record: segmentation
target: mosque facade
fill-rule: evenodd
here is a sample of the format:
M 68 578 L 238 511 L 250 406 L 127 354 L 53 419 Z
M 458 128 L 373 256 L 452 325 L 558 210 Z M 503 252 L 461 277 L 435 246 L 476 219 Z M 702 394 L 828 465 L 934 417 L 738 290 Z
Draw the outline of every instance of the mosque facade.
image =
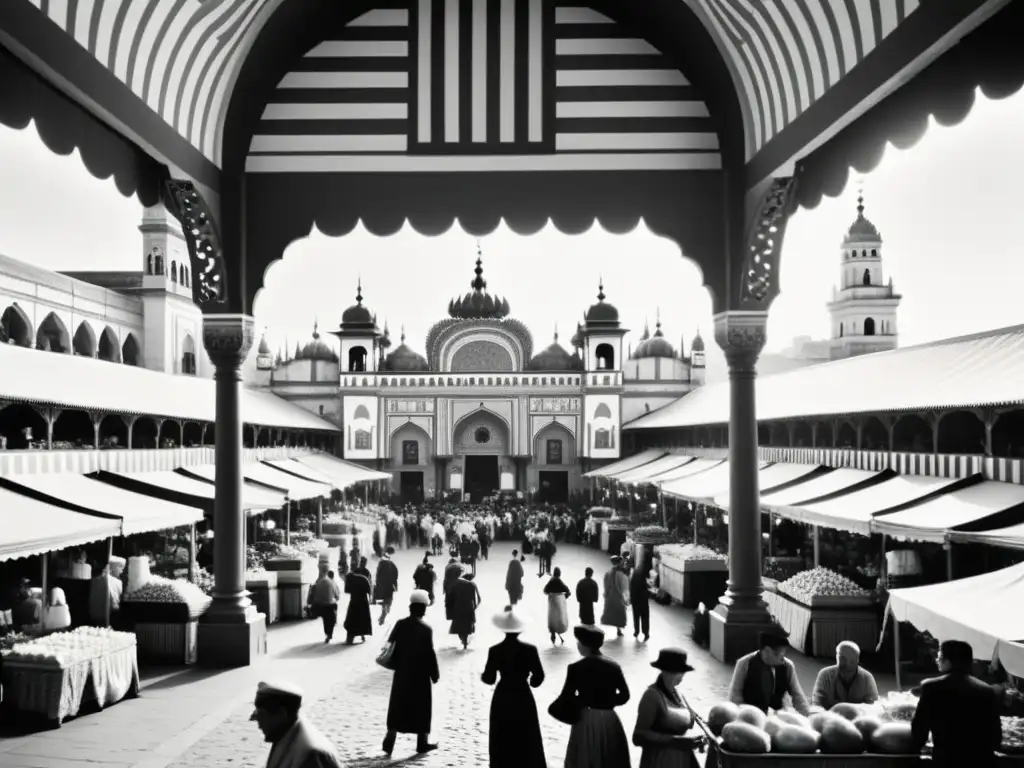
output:
M 422 341 L 423 354 L 414 350 L 403 332 L 395 345 L 387 326 L 381 329 L 359 286 L 355 303 L 343 312 L 333 349 L 314 327 L 313 339 L 288 357 L 274 356 L 265 342 L 259 346 L 254 382 L 331 420 L 342 428 L 342 454 L 348 460 L 393 473 L 392 493 L 406 499 L 467 497 L 475 500 L 502 492 L 517 492 L 541 501 L 561 502 L 583 487 L 582 473 L 620 458 L 622 424 L 671 402 L 704 382 L 704 343 L 698 334 L 687 357 L 666 338 L 659 319 L 653 335 L 646 328 L 636 350 L 624 350 L 625 328 L 601 286 L 566 348 L 556 335 L 550 344 L 537 351 L 531 330 L 514 317 L 508 299 L 489 293 L 479 253 L 470 292 L 449 302 L 446 316 L 433 325 Z

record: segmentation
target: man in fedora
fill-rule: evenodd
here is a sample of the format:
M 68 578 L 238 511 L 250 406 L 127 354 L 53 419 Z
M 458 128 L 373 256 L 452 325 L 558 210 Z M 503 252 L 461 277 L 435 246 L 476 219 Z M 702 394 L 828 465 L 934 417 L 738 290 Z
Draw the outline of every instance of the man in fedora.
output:
M 759 650 L 742 657 L 736 662 L 730 690 L 730 701 L 736 704 L 750 704 L 765 712 L 769 709 L 780 710 L 784 707 L 783 700 L 788 693 L 792 701 L 792 707 L 805 716 L 809 714 L 809 703 L 802 689 L 793 662 L 785 656 L 790 645 L 787 634 L 780 627 L 760 633 L 758 637 Z
M 274 683 L 259 682 L 250 721 L 255 721 L 267 741 L 272 744 L 266 768 L 341 768 L 341 764 L 334 747 L 322 733 L 298 714 L 302 701 L 302 690 L 288 683 Z

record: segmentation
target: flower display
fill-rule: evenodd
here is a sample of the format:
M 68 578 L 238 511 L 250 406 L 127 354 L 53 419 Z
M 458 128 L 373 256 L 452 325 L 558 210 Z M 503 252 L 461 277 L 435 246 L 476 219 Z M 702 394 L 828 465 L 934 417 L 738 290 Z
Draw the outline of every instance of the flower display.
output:
M 638 526 L 632 533 L 632 537 L 635 542 L 641 544 L 664 543 L 670 542 L 672 538 L 672 534 L 667 528 L 657 525 Z
M 211 598 L 205 594 L 201 588 L 183 579 L 177 579 L 173 580 L 153 575 L 148 582 L 138 589 L 124 595 L 123 602 L 157 603 L 176 603 L 188 605 L 191 611 L 201 612 L 210 604 Z
M 810 570 L 800 572 L 778 585 L 778 591 L 795 599 L 802 602 L 808 602 L 814 597 L 867 597 L 869 593 L 844 576 L 824 567 L 817 567 Z
M 705 546 L 697 544 L 666 544 L 656 547 L 655 552 L 660 558 L 667 561 L 674 560 L 680 561 L 697 560 L 715 560 L 724 561 L 728 559 L 725 555 Z
M 15 644 L 5 655 L 6 661 L 20 661 L 64 667 L 114 652 L 135 645 L 136 639 L 134 634 L 116 631 L 105 627 L 90 627 L 86 626 L 67 632 L 58 632 L 26 642 Z

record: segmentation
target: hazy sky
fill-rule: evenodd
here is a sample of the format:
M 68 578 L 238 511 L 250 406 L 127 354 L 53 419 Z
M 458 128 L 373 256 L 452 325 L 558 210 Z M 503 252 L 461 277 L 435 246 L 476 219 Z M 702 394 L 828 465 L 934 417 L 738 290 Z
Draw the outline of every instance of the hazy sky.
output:
M 882 232 L 886 271 L 904 297 L 899 316 L 902 346 L 1024 322 L 1019 293 L 1024 273 L 1018 224 L 1024 204 L 1024 149 L 1019 139 L 1024 122 L 1024 95 L 993 103 L 981 97 L 966 123 L 949 129 L 933 124 L 922 142 L 905 153 L 890 147 L 880 168 L 865 177 L 866 214 Z M 634 346 L 646 319 L 653 325 L 659 307 L 666 335 L 677 345 L 684 335 L 687 349 L 698 325 L 709 342 L 709 373 L 721 372 L 723 361 L 711 338 L 711 304 L 697 269 L 672 242 L 655 237 L 642 227 L 628 236 L 614 236 L 597 229 L 581 236 L 567 236 L 550 227 L 534 237 L 522 238 L 502 228 L 481 241 L 489 290 L 509 299 L 513 315 L 531 327 L 537 351 L 551 342 L 556 324 L 566 346 L 582 314 L 595 299 L 599 276 L 603 274 L 607 299 L 618 307 Z M 354 301 L 357 276 L 362 275 L 365 303 L 389 323 L 395 343 L 404 324 L 410 346 L 422 352 L 426 330 L 446 315 L 448 300 L 469 290 L 476 252 L 475 240 L 457 228 L 438 238 L 425 238 L 408 229 L 391 238 L 379 239 L 359 229 L 346 238 L 333 239 L 316 232 L 290 249 L 270 270 L 254 311 L 273 348 L 308 342 L 315 317 L 322 331 L 337 327 L 341 312 Z M 0 254 L 54 269 L 141 269 L 140 205 L 120 195 L 111 181 L 94 180 L 76 156 L 56 157 L 40 141 L 33 126 L 19 133 L 0 126 Z M 838 276 L 838 245 L 855 216 L 856 185 L 851 184 L 840 199 L 826 199 L 815 211 L 799 210 L 787 229 L 781 266 L 782 294 L 771 309 L 769 350 L 784 349 L 797 334 L 824 337 L 829 331 L 825 303 Z

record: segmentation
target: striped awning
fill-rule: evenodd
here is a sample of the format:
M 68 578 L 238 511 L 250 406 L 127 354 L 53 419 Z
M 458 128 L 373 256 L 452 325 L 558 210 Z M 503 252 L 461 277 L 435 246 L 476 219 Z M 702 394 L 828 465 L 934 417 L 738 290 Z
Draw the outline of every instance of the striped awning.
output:
M 774 512 L 789 507 L 795 507 L 837 494 L 849 492 L 878 480 L 881 473 L 863 470 L 840 468 L 815 476 L 810 477 L 805 481 L 771 493 L 762 494 L 762 507 Z
M 661 485 L 662 494 L 699 503 L 707 503 L 729 488 L 729 474 L 730 466 L 728 461 L 724 461 L 703 471 L 667 482 Z M 759 469 L 767 465 L 767 461 L 758 464 Z
M 242 474 L 246 484 L 260 489 L 283 493 L 292 501 L 329 496 L 332 489 L 332 485 L 306 480 L 276 469 L 261 462 L 247 462 L 242 465 Z M 198 476 L 207 481 L 214 482 L 216 477 L 216 465 L 201 465 L 190 467 L 185 467 L 182 471 Z
M 660 475 L 682 467 L 694 461 L 694 457 L 677 454 L 670 454 L 654 461 L 616 475 L 613 479 L 617 482 L 626 485 L 643 485 L 651 482 Z
M 5 488 L 0 488 L 0 561 L 32 556 L 75 546 L 79 546 L 121 535 L 121 522 L 118 518 L 97 516 L 72 511 L 25 496 Z
M 626 472 L 654 461 L 669 454 L 666 449 L 648 449 L 634 455 L 593 470 L 584 474 L 583 478 L 609 478 L 617 474 Z
M 758 486 L 762 495 L 807 478 L 816 473 L 820 474 L 824 469 L 819 465 L 811 464 L 776 463 L 763 467 L 758 473 Z M 730 494 L 726 492 L 716 496 L 714 500 L 715 505 L 725 510 L 729 510 Z
M 333 488 L 333 482 L 330 477 L 294 459 L 290 458 L 265 461 L 263 463 L 278 470 L 311 482 L 331 485 Z
M 391 473 L 372 470 L 326 454 L 313 454 L 296 458 L 297 461 L 308 467 L 329 477 L 336 488 L 343 489 L 359 483 L 393 479 Z
M 873 529 L 878 533 L 920 541 L 942 542 L 948 538 L 955 541 L 980 543 L 1024 549 L 1024 525 L 1013 525 L 995 530 L 966 532 L 956 532 L 957 527 L 976 527 L 986 519 L 1017 507 L 1022 507 L 1022 517 L 1018 522 L 1024 523 L 1024 486 L 992 481 L 984 481 L 943 495 L 929 501 L 880 517 L 874 522 Z
M 78 512 L 116 518 L 120 523 L 120 536 L 126 536 L 191 525 L 203 519 L 204 514 L 202 508 L 182 505 L 137 493 L 82 475 L 67 473 L 54 474 L 42 473 L 11 476 L 0 479 L 0 484 L 16 492 Z
M 214 483 L 175 471 L 138 473 L 98 472 L 98 479 L 138 493 L 188 505 L 201 506 L 208 515 L 212 515 L 215 496 Z M 283 507 L 287 501 L 284 493 L 276 493 L 243 481 L 242 496 L 242 507 L 252 516 Z
M 661 473 L 651 479 L 656 483 L 661 485 L 695 475 L 721 465 L 725 461 L 720 459 L 707 459 L 699 458 L 680 467 Z

